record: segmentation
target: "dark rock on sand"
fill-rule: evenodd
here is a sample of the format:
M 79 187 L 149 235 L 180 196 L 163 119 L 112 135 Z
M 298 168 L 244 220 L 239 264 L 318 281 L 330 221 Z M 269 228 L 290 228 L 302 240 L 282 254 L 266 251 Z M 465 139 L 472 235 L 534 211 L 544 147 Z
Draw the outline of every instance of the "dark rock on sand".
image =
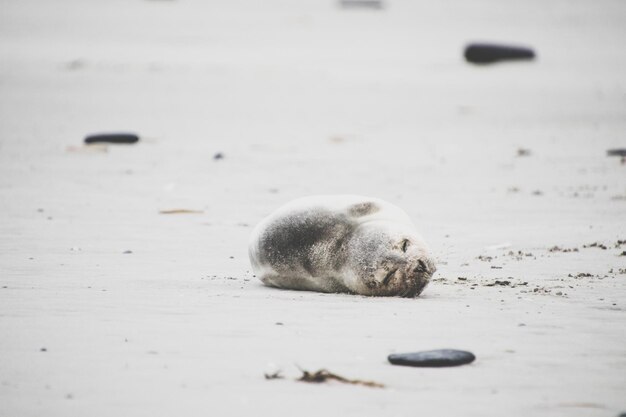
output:
M 100 134 L 95 134 L 87 136 L 83 141 L 87 144 L 104 143 L 117 144 L 133 144 L 138 142 L 139 138 L 136 134 L 130 133 L 104 133 Z
M 535 54 L 533 50 L 529 48 L 503 45 L 480 43 L 475 43 L 467 45 L 464 52 L 464 54 L 466 61 L 477 64 L 489 64 L 501 61 L 510 60 L 531 60 L 535 58 Z
M 425 351 L 418 352 L 395 354 L 388 355 L 389 362 L 395 365 L 411 366 L 418 367 L 446 367 L 457 366 L 472 363 L 475 359 L 475 355 L 470 352 L 450 349 L 441 349 L 437 350 Z
M 611 149 L 607 150 L 607 156 L 613 156 L 626 157 L 626 148 L 620 148 L 618 149 Z
M 384 6 L 382 0 L 339 0 L 339 6 L 344 9 L 361 8 L 378 9 L 382 9 Z

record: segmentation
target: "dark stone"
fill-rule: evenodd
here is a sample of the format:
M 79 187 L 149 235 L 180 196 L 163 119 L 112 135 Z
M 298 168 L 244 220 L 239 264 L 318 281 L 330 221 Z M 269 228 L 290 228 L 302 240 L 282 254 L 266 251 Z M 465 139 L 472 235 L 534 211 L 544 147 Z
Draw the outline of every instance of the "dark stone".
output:
M 474 43 L 466 46 L 464 53 L 465 59 L 469 62 L 477 64 L 489 64 L 506 60 L 531 60 L 535 58 L 535 54 L 533 50 L 528 48 L 503 45 Z
M 472 363 L 475 359 L 475 355 L 470 352 L 450 349 L 440 349 L 436 350 L 396 354 L 392 354 L 388 356 L 389 362 L 395 365 L 411 366 L 418 367 L 446 367 L 457 366 Z
M 215 154 L 213 158 L 215 160 L 219 160 L 224 158 L 224 155 L 220 152 L 219 152 Z
M 607 150 L 607 156 L 613 156 L 626 157 L 626 148 L 619 148 L 617 149 L 611 149 Z
M 384 5 L 382 0 L 339 0 L 339 6 L 344 9 L 362 8 L 377 9 L 383 9 Z
M 105 133 L 101 134 L 95 134 L 87 136 L 83 141 L 87 144 L 104 143 L 117 144 L 133 144 L 138 142 L 139 138 L 136 134 L 130 133 Z

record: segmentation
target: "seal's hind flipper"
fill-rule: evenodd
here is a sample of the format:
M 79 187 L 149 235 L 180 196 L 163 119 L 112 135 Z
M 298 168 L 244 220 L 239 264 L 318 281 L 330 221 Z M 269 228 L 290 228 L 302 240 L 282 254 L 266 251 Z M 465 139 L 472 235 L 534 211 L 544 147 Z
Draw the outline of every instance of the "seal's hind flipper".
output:
M 363 202 L 351 205 L 348 209 L 349 215 L 353 217 L 360 217 L 378 212 L 380 208 L 376 203 L 369 201 L 365 201 L 367 202 Z

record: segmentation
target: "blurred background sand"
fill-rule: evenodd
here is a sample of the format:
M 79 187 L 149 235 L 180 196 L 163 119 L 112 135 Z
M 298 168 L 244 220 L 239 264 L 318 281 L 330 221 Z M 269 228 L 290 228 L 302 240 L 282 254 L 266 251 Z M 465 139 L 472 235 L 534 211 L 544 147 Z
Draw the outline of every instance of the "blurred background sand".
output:
M 626 3 L 621 1 L 433 2 L 387 1 L 382 9 L 343 9 L 333 1 L 62 1 L 0 0 L 0 416 L 310 415 L 616 415 L 625 410 L 626 364 L 625 345 L 626 258 L 618 241 L 626 239 L 626 165 L 606 156 L 606 149 L 626 146 Z M 279 205 L 305 194 L 356 193 L 387 199 L 408 211 L 439 260 L 436 278 L 419 299 L 388 299 L 282 291 L 263 287 L 250 273 L 246 241 L 252 226 Z M 472 365 L 451 369 L 396 368 L 385 361 L 388 353 L 446 347 L 472 350 L 479 359 Z M 477 66 L 464 63 L 462 49 L 469 41 L 491 41 L 531 46 L 538 54 L 536 61 Z M 333 384 L 318 386 L 291 381 L 300 374 L 296 365 L 312 371 L 323 367 L 347 377 L 386 383 L 386 390 Z M 82 147 L 85 134 L 123 130 L 140 133 L 142 140 L 133 146 Z M 288 379 L 266 381 L 262 374 L 279 368 Z M 197 209 L 199 214 L 159 214 L 160 209 Z M 549 251 L 555 246 L 578 252 Z

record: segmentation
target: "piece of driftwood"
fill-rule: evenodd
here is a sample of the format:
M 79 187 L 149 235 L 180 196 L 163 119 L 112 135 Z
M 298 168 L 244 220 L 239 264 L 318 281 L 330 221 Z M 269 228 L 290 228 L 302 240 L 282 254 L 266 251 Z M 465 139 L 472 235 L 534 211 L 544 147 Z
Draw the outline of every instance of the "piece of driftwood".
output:
M 204 212 L 200 210 L 182 209 L 168 209 L 166 210 L 160 210 L 159 213 L 162 214 L 201 214 Z

